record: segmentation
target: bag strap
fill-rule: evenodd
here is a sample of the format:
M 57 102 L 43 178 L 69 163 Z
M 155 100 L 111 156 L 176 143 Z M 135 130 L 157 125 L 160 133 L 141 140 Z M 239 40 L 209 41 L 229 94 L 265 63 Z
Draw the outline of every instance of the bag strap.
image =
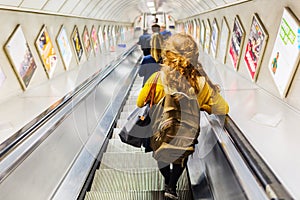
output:
M 154 79 L 154 80 L 151 85 L 149 92 L 144 102 L 144 105 L 148 103 L 149 99 L 150 101 L 150 108 L 151 108 L 154 102 L 154 99 L 156 91 L 156 87 L 158 78 L 160 74 L 158 71 Z

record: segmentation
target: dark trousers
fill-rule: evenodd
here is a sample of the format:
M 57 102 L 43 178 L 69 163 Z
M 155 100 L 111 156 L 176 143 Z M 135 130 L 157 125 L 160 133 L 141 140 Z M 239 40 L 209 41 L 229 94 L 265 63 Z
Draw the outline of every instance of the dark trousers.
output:
M 174 191 L 176 191 L 176 189 L 177 183 L 186 166 L 187 161 L 184 162 L 182 166 L 182 164 L 173 164 L 173 168 L 171 170 L 170 165 L 170 164 L 159 161 L 158 160 L 158 165 L 159 169 L 165 180 L 165 184 L 171 189 Z
M 143 54 L 145 56 L 152 54 L 151 53 L 151 48 L 142 48 Z

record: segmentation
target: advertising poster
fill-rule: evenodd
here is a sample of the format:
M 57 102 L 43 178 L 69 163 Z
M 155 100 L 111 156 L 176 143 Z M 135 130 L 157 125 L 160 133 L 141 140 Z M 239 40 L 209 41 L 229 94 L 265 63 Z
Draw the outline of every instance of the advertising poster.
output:
M 283 99 L 286 95 L 289 87 L 297 67 L 299 62 L 299 50 L 297 40 L 297 35 L 299 28 L 299 22 L 297 19 L 288 8 L 284 8 L 283 14 L 281 20 L 281 21 L 272 52 L 271 57 L 269 61 L 268 67 L 271 74 L 281 96 Z
M 56 67 L 57 63 L 57 57 L 53 44 L 51 40 L 48 32 L 46 26 L 43 26 L 42 30 L 41 31 L 36 40 L 35 44 L 38 51 L 40 57 L 42 61 L 42 63 L 47 74 L 48 78 L 51 78 Z
M 211 52 L 214 58 L 216 58 L 217 53 L 217 49 L 219 37 L 219 30 L 216 19 L 214 19 L 212 25 L 211 43 Z
M 99 42 L 96 29 L 94 25 L 91 30 L 91 34 L 90 34 L 91 36 L 92 44 L 95 55 L 98 53 L 99 53 Z
M 103 35 L 102 27 L 100 25 L 98 31 L 98 35 L 100 50 L 102 52 L 104 52 L 104 48 L 105 48 L 104 44 Z
M 195 18 L 192 22 L 192 27 L 193 25 L 192 31 L 193 29 L 192 35 L 195 40 L 197 39 L 197 23 Z
M 197 19 L 196 30 L 196 41 L 199 46 L 200 44 L 200 25 L 201 27 L 200 23 L 202 23 L 198 20 Z
M 200 35 L 200 43 L 201 49 L 203 49 L 205 40 L 205 34 L 206 30 L 205 29 L 205 25 L 203 20 L 201 20 L 201 24 Z
M 225 18 L 225 16 L 222 20 L 221 27 L 220 41 L 218 51 L 218 56 L 222 63 L 225 64 L 226 62 L 226 54 L 228 50 L 228 46 L 230 33 L 228 24 Z
M 244 59 L 252 80 L 255 81 L 258 73 L 261 60 L 264 51 L 268 36 L 264 28 L 257 15 L 255 14 L 253 17 L 247 42 L 246 47 L 244 58 Z
M 62 26 L 60 31 L 58 35 L 56 40 L 58 45 L 61 56 L 62 56 L 64 65 L 66 70 L 68 70 L 72 59 L 72 52 L 69 40 L 68 39 L 65 27 L 63 26 Z
M 237 71 L 240 58 L 240 55 L 244 38 L 244 32 L 245 32 L 237 16 L 236 18 L 235 16 L 233 28 L 231 35 L 230 43 L 229 48 L 229 52 L 232 63 L 235 70 Z
M 18 78 L 23 90 L 26 90 L 28 87 L 35 71 L 37 67 L 36 63 L 33 57 L 32 53 L 26 40 L 24 34 L 20 25 L 19 24 L 16 28 L 16 29 L 7 42 L 4 47 L 6 53 L 9 59 Z
M 77 56 L 77 58 L 78 64 L 80 62 L 83 54 L 83 48 L 77 26 L 75 26 L 71 36 L 71 40 Z
M 92 50 L 92 46 L 88 30 L 86 26 L 85 25 L 84 30 L 82 36 L 84 48 L 85 48 L 87 59 L 88 59 L 90 55 Z
M 209 20 L 209 19 L 206 20 L 205 31 L 205 38 L 204 49 L 207 54 L 209 54 L 210 50 L 211 33 L 211 26 Z
M 6 77 L 1 68 L 0 69 L 0 89 L 1 87 L 4 82 L 6 78 Z

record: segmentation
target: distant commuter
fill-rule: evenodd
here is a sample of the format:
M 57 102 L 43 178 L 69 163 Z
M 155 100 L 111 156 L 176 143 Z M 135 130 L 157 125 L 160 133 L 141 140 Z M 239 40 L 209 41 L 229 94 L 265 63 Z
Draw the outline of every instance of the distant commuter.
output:
M 160 33 L 160 25 L 159 25 L 156 23 L 152 25 L 151 28 L 153 33 Z
M 166 25 L 164 24 L 163 23 L 160 27 L 160 33 L 162 36 L 164 41 L 168 39 L 172 34 L 171 31 L 170 31 L 166 29 Z
M 140 36 L 138 41 L 137 44 L 140 45 L 143 52 L 144 56 L 150 55 L 150 53 L 151 45 L 150 47 L 151 34 L 148 33 L 148 29 L 146 28 L 144 29 L 143 30 L 143 35 Z
M 162 37 L 159 33 L 154 33 L 151 38 L 151 51 L 150 49 L 151 54 L 146 56 L 144 56 L 139 72 L 139 76 L 142 77 L 144 77 L 143 82 L 143 86 L 149 77 L 155 72 L 160 70 L 160 68 L 161 68 L 159 63 L 161 63 L 162 59 L 161 57 Z

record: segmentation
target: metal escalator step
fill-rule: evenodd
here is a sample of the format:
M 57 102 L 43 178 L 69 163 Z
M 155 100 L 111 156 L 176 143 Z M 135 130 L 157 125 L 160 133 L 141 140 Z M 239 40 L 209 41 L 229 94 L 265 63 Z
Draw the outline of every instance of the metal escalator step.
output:
M 85 200 L 164 200 L 164 195 L 162 191 L 139 191 L 117 192 L 96 192 L 92 191 L 94 192 L 88 192 L 85 198 Z
M 131 199 L 130 198 L 130 193 L 128 192 L 99 192 L 91 191 L 86 193 L 85 198 L 84 200 L 130 200 L 128 199 L 133 200 Z
M 162 190 L 160 191 L 126 191 L 106 192 L 92 191 L 86 193 L 85 200 L 165 200 L 164 193 Z M 177 192 L 180 200 L 189 200 L 193 199 L 191 192 L 192 191 L 186 190 L 180 190 Z
M 108 152 L 104 153 L 102 158 L 100 168 L 110 168 L 120 170 L 124 169 L 139 168 L 157 168 L 157 164 L 156 160 L 152 157 L 152 153 L 136 152 Z
M 92 184 L 91 191 L 111 191 L 109 192 L 118 191 L 132 191 L 130 190 L 139 191 L 145 191 L 154 190 L 159 191 L 163 189 L 164 182 L 163 178 L 158 169 L 128 169 L 124 170 L 106 169 L 101 169 L 96 171 L 93 183 Z
M 138 148 L 128 145 L 124 143 L 120 140 L 118 135 L 116 137 L 118 138 L 114 139 L 110 139 L 107 147 L 106 152 L 144 152 L 144 149 L 142 148 Z
M 94 179 L 92 184 L 91 191 L 132 191 L 130 190 L 139 191 L 160 191 L 164 189 L 164 179 L 158 169 L 148 168 L 150 169 L 144 168 L 139 169 L 126 169 L 122 170 L 110 169 L 100 169 L 96 171 Z M 182 191 L 186 190 L 190 191 L 186 170 L 181 176 L 178 181 L 177 188 L 178 191 Z

